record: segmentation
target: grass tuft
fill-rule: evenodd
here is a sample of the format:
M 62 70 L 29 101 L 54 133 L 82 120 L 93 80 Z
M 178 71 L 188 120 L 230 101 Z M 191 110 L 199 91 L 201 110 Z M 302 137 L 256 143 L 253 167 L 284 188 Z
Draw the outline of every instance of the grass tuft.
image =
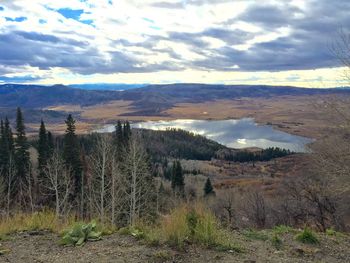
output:
M 311 229 L 307 228 L 305 228 L 301 233 L 296 236 L 296 240 L 303 243 L 310 244 L 318 244 L 319 242 L 319 241 L 316 235 Z
M 166 243 L 169 245 L 178 249 L 183 250 L 187 244 L 193 243 L 203 246 L 207 248 L 211 248 L 222 251 L 243 252 L 243 248 L 238 245 L 232 240 L 232 236 L 219 226 L 215 217 L 209 210 L 205 209 L 203 205 L 196 204 L 192 207 L 186 205 L 182 205 L 172 210 L 170 214 L 161 218 L 157 225 L 149 226 L 142 224 L 137 225 L 138 233 L 142 233 L 141 237 L 148 245 L 158 245 L 162 243 Z M 119 233 L 132 235 L 138 237 L 135 233 L 135 227 L 119 229 Z
M 278 225 L 273 228 L 273 232 L 277 234 L 283 234 L 292 233 L 296 231 L 296 230 L 289 226 L 283 225 Z
M 269 237 L 266 233 L 262 231 L 258 231 L 253 229 L 246 229 L 248 230 L 244 230 L 243 233 L 244 236 L 250 239 L 257 240 L 266 241 L 270 238 Z

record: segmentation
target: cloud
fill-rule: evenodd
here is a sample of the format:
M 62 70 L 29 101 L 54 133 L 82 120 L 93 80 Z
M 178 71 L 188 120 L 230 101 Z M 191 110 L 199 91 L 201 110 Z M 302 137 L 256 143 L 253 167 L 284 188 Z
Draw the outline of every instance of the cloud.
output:
M 0 73 L 3 77 L 30 76 L 50 77 L 50 79 L 61 79 L 63 75 L 75 76 L 125 74 L 154 74 L 162 82 L 166 81 L 167 74 L 161 75 L 156 72 L 175 72 L 181 80 L 180 71 L 186 79 L 188 71 L 198 72 L 205 80 L 205 72 L 251 72 L 253 78 L 254 72 L 273 72 L 329 68 L 339 66 L 329 50 L 329 45 L 340 27 L 350 27 L 350 17 L 347 12 L 350 8 L 350 2 L 345 0 L 333 1 L 320 0 L 300 1 L 262 1 L 202 0 L 147 0 L 143 1 L 129 0 L 112 1 L 102 0 L 63 0 L 59 1 L 43 0 L 30 1 L 24 0 L 2 0 L 0 8 Z M 288 77 L 288 80 L 302 81 L 301 78 Z M 25 74 L 21 72 L 25 67 Z

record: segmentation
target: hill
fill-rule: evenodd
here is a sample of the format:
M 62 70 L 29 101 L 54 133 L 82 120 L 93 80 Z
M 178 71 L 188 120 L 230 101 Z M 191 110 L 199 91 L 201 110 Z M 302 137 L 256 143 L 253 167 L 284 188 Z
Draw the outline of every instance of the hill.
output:
M 93 105 L 114 100 L 124 100 L 133 101 L 132 105 L 138 110 L 130 114 L 136 115 L 142 112 L 147 115 L 159 113 L 164 110 L 168 109 L 177 103 L 193 103 L 225 99 L 250 98 L 268 98 L 291 95 L 296 96 L 319 95 L 350 95 L 350 90 L 346 89 L 318 89 L 300 88 L 284 86 L 224 85 L 186 84 L 152 85 L 121 91 L 99 90 L 89 90 L 73 88 L 68 86 L 60 85 L 46 86 L 32 85 L 5 84 L 0 86 L 0 104 L 3 107 L 8 107 L 41 108 L 53 105 L 70 104 L 77 104 L 82 106 Z

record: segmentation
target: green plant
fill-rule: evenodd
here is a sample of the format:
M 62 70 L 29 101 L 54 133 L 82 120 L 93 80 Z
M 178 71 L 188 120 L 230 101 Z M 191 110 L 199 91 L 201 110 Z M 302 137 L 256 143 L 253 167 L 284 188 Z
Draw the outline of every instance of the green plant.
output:
M 278 250 L 279 250 L 282 248 L 283 242 L 282 244 L 282 239 L 278 236 L 279 235 L 275 233 L 272 238 L 271 241 L 273 246 Z
M 296 236 L 296 240 L 303 243 L 312 244 L 318 244 L 319 242 L 319 241 L 316 235 L 311 229 L 307 228 L 305 228 L 301 233 Z
M 268 235 L 265 233 L 261 231 L 257 231 L 252 229 L 248 229 L 244 231 L 243 230 L 243 235 L 248 238 L 250 239 L 259 240 L 265 241 L 269 239 Z
M 191 236 L 194 236 L 196 227 L 198 222 L 198 216 L 195 211 L 194 209 L 191 209 L 186 216 L 187 223 Z
M 283 234 L 290 233 L 295 231 L 292 227 L 284 225 L 277 225 L 279 226 L 275 226 L 273 229 L 273 232 L 277 234 Z
M 244 252 L 244 248 L 237 244 L 233 244 L 232 242 L 228 241 L 221 241 L 223 242 L 218 242 L 214 247 L 215 250 L 217 251 L 224 252 L 228 251 L 231 252 L 242 253 Z
M 64 245 L 71 245 L 80 246 L 84 244 L 84 242 L 89 241 L 93 241 L 100 240 L 101 238 L 102 233 L 96 230 L 97 225 L 95 221 L 93 221 L 88 224 L 78 223 L 73 226 L 70 230 L 65 233 L 64 234 L 61 240 L 61 244 Z
M 326 230 L 326 235 L 331 236 L 336 236 L 337 234 L 337 230 L 336 232 L 333 228 L 329 228 L 327 229 Z

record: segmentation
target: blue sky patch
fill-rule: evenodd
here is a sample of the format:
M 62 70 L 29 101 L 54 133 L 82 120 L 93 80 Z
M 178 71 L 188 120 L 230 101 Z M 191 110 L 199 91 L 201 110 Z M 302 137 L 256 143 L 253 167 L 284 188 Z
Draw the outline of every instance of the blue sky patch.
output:
M 79 20 L 80 16 L 84 11 L 81 9 L 75 10 L 67 8 L 61 8 L 63 9 L 58 9 L 57 12 L 61 14 L 63 16 L 68 19 L 69 18 L 76 20 Z
M 93 24 L 93 20 L 89 19 L 85 20 L 79 20 L 80 22 L 85 24 L 89 25 Z
M 143 20 L 150 23 L 154 23 L 154 20 L 147 18 L 142 18 Z
M 161 30 L 161 28 L 157 26 L 148 26 L 152 29 L 159 30 Z
M 4 7 L 0 6 L 0 11 L 3 11 L 4 9 Z
M 13 18 L 9 17 L 5 17 L 6 21 L 17 22 L 22 22 L 26 20 L 28 19 L 25 17 L 17 17 Z

